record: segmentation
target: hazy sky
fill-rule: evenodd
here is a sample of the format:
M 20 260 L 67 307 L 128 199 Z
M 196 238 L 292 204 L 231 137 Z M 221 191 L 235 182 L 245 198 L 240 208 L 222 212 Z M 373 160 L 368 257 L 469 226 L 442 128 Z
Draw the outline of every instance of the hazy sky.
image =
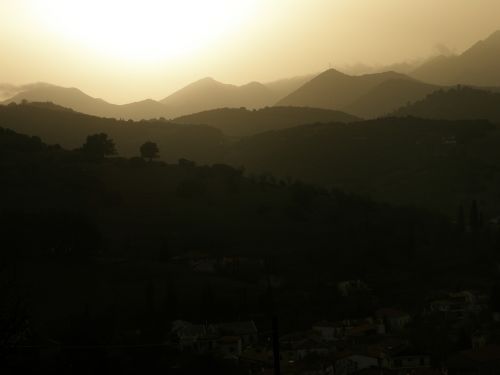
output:
M 429 56 L 442 46 L 460 52 L 500 28 L 500 0 L 174 0 L 0 0 L 0 82 L 19 84 L 42 81 L 65 86 L 75 86 L 94 96 L 118 103 L 148 98 L 161 99 L 173 91 L 197 79 L 209 76 L 224 82 L 240 84 L 255 80 L 264 81 L 321 71 L 330 66 L 342 66 L 359 63 L 370 64 L 387 64 Z

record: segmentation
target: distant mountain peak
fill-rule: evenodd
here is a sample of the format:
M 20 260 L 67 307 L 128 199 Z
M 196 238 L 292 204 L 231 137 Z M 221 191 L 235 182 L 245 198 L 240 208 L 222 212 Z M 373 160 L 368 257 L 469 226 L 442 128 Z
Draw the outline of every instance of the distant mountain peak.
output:
M 434 84 L 447 85 L 464 84 L 489 87 L 492 86 L 500 86 L 500 66 L 498 63 L 500 56 L 500 30 L 497 30 L 485 39 L 477 42 L 460 55 L 444 56 L 430 60 L 422 65 L 413 72 L 412 76 L 420 80 Z
M 348 77 L 348 75 L 336 69 L 332 68 L 331 68 L 329 69 L 328 69 L 319 75 L 320 76 L 343 76 Z
M 188 85 L 160 101 L 169 107 L 173 112 L 176 117 L 218 108 L 230 107 L 235 108 L 243 107 L 252 108 L 259 108 L 273 104 L 274 100 L 272 92 L 264 85 L 257 82 L 253 82 L 240 86 L 222 83 L 210 77 L 206 77 Z
M 343 110 L 383 82 L 394 79 L 411 80 L 411 78 L 403 74 L 392 71 L 388 72 L 359 75 L 354 76 L 343 73 L 335 69 L 328 69 L 302 86 L 276 104 L 280 106 L 290 106 L 311 107 L 338 110 Z
M 192 85 L 222 85 L 222 83 L 216 80 L 212 77 L 206 77 L 194 82 Z
M 200 83 L 205 82 L 219 82 L 217 81 L 212 77 L 205 77 L 197 81 L 198 82 Z
M 241 86 L 241 87 L 245 87 L 249 88 L 254 87 L 264 87 L 266 86 L 261 83 L 256 81 L 251 81 L 253 82 L 250 82 Z
M 491 34 L 485 41 L 493 41 L 500 42 L 500 29 Z

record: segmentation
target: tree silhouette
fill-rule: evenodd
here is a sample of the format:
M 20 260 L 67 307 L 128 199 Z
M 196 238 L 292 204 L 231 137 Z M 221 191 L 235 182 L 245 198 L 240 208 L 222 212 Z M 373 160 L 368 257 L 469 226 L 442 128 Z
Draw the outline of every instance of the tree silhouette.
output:
M 471 205 L 470 216 L 470 223 L 471 229 L 476 232 L 479 228 L 479 210 L 478 205 L 476 200 L 473 200 Z
M 158 158 L 159 156 L 159 149 L 156 143 L 150 141 L 146 141 L 140 148 L 141 157 L 145 159 L 149 159 L 150 163 L 151 162 L 153 158 Z
M 175 283 L 173 279 L 169 277 L 166 283 L 165 293 L 163 307 L 164 307 L 164 311 L 166 318 L 169 322 L 174 320 L 178 318 L 179 312 L 178 307 L 179 309 L 178 297 Z
M 216 319 L 215 312 L 216 314 L 215 308 L 216 306 L 214 292 L 209 282 L 203 288 L 201 292 L 200 305 L 200 321 L 213 321 Z
M 458 232 L 462 234 L 465 233 L 466 228 L 465 217 L 464 209 L 463 205 L 460 205 L 459 208 L 457 222 L 457 226 Z
M 95 158 L 102 159 L 106 156 L 114 155 L 117 153 L 114 141 L 108 137 L 108 135 L 104 133 L 98 133 L 100 134 L 89 135 L 87 138 L 85 143 L 82 147 L 82 151 L 86 154 Z

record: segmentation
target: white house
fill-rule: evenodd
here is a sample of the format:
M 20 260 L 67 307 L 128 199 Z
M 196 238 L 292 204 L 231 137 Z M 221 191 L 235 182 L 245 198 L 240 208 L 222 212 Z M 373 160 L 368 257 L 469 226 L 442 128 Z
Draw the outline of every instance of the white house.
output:
M 375 315 L 380 319 L 382 319 L 386 327 L 386 331 L 391 332 L 397 332 L 402 330 L 409 324 L 411 320 L 411 316 L 407 313 L 396 309 L 390 308 L 384 308 L 376 311 Z
M 350 280 L 342 281 L 337 284 L 337 286 L 339 293 L 343 296 L 348 296 L 352 294 L 369 291 L 370 290 L 367 284 L 362 281 L 358 279 L 359 280 Z

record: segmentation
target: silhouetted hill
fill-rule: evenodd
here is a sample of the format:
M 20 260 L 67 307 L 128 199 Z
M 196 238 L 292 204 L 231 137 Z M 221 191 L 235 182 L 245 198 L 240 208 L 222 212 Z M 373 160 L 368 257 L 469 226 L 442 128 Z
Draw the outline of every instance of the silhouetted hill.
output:
M 500 181 L 500 131 L 486 121 L 459 121 L 455 122 L 424 120 L 415 118 L 386 118 L 350 124 L 326 124 L 310 125 L 269 132 L 243 139 L 231 147 L 226 160 L 230 164 L 243 165 L 252 173 L 268 172 L 278 176 L 290 176 L 323 186 L 334 186 L 344 190 L 368 195 L 374 198 L 393 203 L 413 204 L 420 207 L 425 207 L 455 215 L 458 205 L 473 198 L 482 199 L 488 203 L 488 209 L 497 216 L 500 211 L 500 200 L 496 191 Z
M 246 315 L 267 318 L 266 287 L 260 283 L 272 273 L 291 286 L 280 297 L 280 304 L 276 307 L 282 321 L 297 321 L 296 309 L 304 302 L 298 297 L 318 285 L 315 275 L 322 274 L 323 282 L 335 284 L 343 278 L 369 271 L 370 275 L 383 274 L 397 263 L 400 270 L 408 271 L 414 268 L 408 257 L 411 253 L 430 268 L 446 254 L 439 238 L 443 218 L 416 210 L 380 204 L 358 196 L 292 181 L 278 181 L 270 176 L 246 177 L 241 170 L 224 165 L 198 166 L 188 162 L 170 164 L 118 157 L 96 161 L 88 161 L 80 150 L 70 151 L 45 145 L 41 141 L 0 128 L 0 195 L 9 198 L 0 200 L 0 236 L 2 240 L 2 257 L 18 260 L 16 278 L 22 286 L 29 285 L 35 297 L 30 301 L 35 307 L 29 319 L 37 326 L 45 326 L 52 338 L 72 345 L 80 336 L 68 336 L 75 329 L 65 324 L 75 313 L 90 305 L 93 315 L 106 316 L 114 305 L 112 323 L 120 317 L 120 325 L 105 324 L 95 329 L 104 332 L 141 327 L 141 343 L 164 342 L 166 334 L 150 336 L 148 331 L 169 330 L 165 323 L 178 318 L 203 321 L 208 315 L 223 321 Z M 319 306 L 330 306 L 331 312 L 339 308 L 329 299 L 315 298 L 304 313 L 308 319 L 314 319 Z M 202 258 L 218 261 L 213 272 L 197 272 L 193 261 Z M 208 285 L 217 303 L 209 304 L 200 296 Z M 113 344 L 130 343 L 129 336 L 113 335 Z M 90 336 L 86 344 L 110 343 L 109 339 Z M 227 259 L 244 257 L 239 266 Z M 256 266 L 246 268 L 247 259 Z M 327 294 L 336 295 L 334 286 Z M 245 304 L 238 303 L 243 293 Z
M 478 42 L 469 49 L 460 55 L 456 56 L 440 56 L 424 64 L 415 70 L 411 75 L 416 78 L 430 83 L 444 85 L 452 85 L 461 84 L 481 86 L 500 86 L 500 45 L 500 31 L 497 31 L 485 40 Z
M 412 204 L 454 215 L 459 204 L 477 199 L 487 203 L 488 215 L 500 215 L 500 199 L 496 191 L 500 181 L 500 130 L 483 120 L 450 122 L 442 120 L 426 120 L 409 117 L 391 118 L 360 122 L 307 125 L 265 132 L 229 144 L 220 130 L 204 125 L 185 125 L 156 120 L 136 122 L 97 118 L 45 103 L 0 106 L 0 125 L 33 136 L 38 136 L 68 148 L 80 148 L 88 135 L 103 132 L 115 140 L 120 155 L 135 156 L 139 154 L 139 147 L 146 141 L 157 142 L 161 159 L 171 162 L 183 157 L 201 163 L 225 163 L 243 168 L 256 175 L 271 173 L 279 178 L 297 178 L 306 182 L 366 195 L 395 204 Z M 219 116 L 235 116 L 239 120 L 266 117 L 270 114 L 278 115 L 282 111 L 292 116 L 289 108 L 273 108 L 260 111 L 230 110 L 211 111 L 200 115 L 220 121 Z
M 33 85 L 28 85 L 13 97 L 5 101 L 4 105 L 12 102 L 19 103 L 25 100 L 29 102 L 52 102 L 61 106 L 70 108 L 76 111 L 87 114 L 101 117 L 131 119 L 138 120 L 165 117 L 169 117 L 168 110 L 165 106 L 158 102 L 152 100 L 148 100 L 122 105 L 117 105 L 109 103 L 101 99 L 94 98 L 84 93 L 80 90 L 76 88 L 67 88 L 46 84 L 37 84 Z
M 294 92 L 278 102 L 277 106 L 298 106 L 341 110 L 354 102 L 383 82 L 395 79 L 411 79 L 405 75 L 393 72 L 389 72 L 357 76 L 350 76 L 333 69 L 324 72 L 311 80 Z
M 500 122 L 500 93 L 496 93 L 488 91 L 465 87 L 459 87 L 446 90 L 439 90 L 429 95 L 424 99 L 408 105 L 394 112 L 394 116 L 413 116 L 422 118 L 455 120 L 464 119 L 484 119 L 496 122 Z
M 220 158 L 224 141 L 223 134 L 218 130 L 207 126 L 181 125 L 159 120 L 142 121 L 138 122 L 101 118 L 79 113 L 48 103 L 19 104 L 0 105 L 0 126 L 11 129 L 24 134 L 40 137 L 50 143 L 56 143 L 70 149 L 80 147 L 88 135 L 96 133 L 106 133 L 117 142 L 119 154 L 123 156 L 134 156 L 139 155 L 139 148 L 145 141 L 152 141 L 158 144 L 162 158 L 166 160 L 176 160 L 180 158 L 193 159 L 202 162 L 208 162 Z
M 439 88 L 439 86 L 432 85 L 413 80 L 403 79 L 396 79 L 383 82 L 355 101 L 343 109 L 348 112 L 364 118 L 373 118 L 382 116 L 390 113 L 404 105 L 423 98 Z
M 273 93 L 274 99 L 274 103 L 282 99 L 298 89 L 316 76 L 316 74 L 307 75 L 289 78 L 282 79 L 270 82 L 263 84 Z
M 249 110 L 242 108 L 237 109 L 226 108 L 213 110 L 185 116 L 174 119 L 174 123 L 187 124 L 201 124 L 208 125 L 221 130 L 227 135 L 237 137 L 252 135 L 269 130 L 276 130 L 299 125 L 321 122 L 350 122 L 360 120 L 354 116 L 341 112 L 329 110 L 300 107 L 268 107 L 258 110 Z
M 199 166 L 185 160 L 175 164 L 117 157 L 89 161 L 82 150 L 69 151 L 44 144 L 41 140 L 0 128 L 0 225 L 2 277 L 2 322 L 29 315 L 28 329 L 14 327 L 8 332 L 23 333 L 7 351 L 8 364 L 18 363 L 35 374 L 42 367 L 54 374 L 68 373 L 67 368 L 77 368 L 79 373 L 98 373 L 102 367 L 127 373 L 171 372 L 173 362 L 179 375 L 208 373 L 202 364 L 210 363 L 209 373 L 233 374 L 247 371 L 213 371 L 213 364 L 187 351 L 175 350 L 177 339 L 171 339 L 170 322 L 180 319 L 196 322 L 239 322 L 252 319 L 265 336 L 270 309 L 280 317 L 280 327 L 295 332 L 326 315 L 335 320 L 368 315 L 391 302 L 412 306 L 419 312 L 427 296 L 439 289 L 453 290 L 459 280 L 485 286 L 495 277 L 498 251 L 495 234 L 486 227 L 464 232 L 444 217 L 420 210 L 378 203 L 364 197 L 302 183 L 292 179 L 278 180 L 271 175 L 245 176 L 242 170 L 225 165 Z M 332 136 L 329 129 L 359 132 L 382 143 L 358 156 L 373 160 L 378 173 L 388 167 L 376 163 L 387 158 L 389 169 L 408 160 L 392 161 L 387 145 L 411 148 L 415 136 L 428 147 L 443 134 L 454 133 L 476 142 L 493 130 L 483 123 L 439 123 L 414 120 L 403 124 L 371 122 L 354 125 L 317 125 L 270 133 L 259 138 L 279 133 L 282 139 L 307 129 L 312 140 L 327 136 L 325 143 L 337 148 L 350 139 L 340 132 Z M 342 297 L 337 289 L 338 281 L 364 279 L 370 287 Z M 255 340 L 253 344 L 267 354 L 268 340 Z M 340 153 L 361 153 L 346 144 Z M 307 149 L 297 149 L 298 157 L 305 156 Z M 187 363 L 201 361 L 194 371 Z M 270 286 L 270 280 L 280 281 L 280 286 Z M 400 126 L 404 134 L 393 135 Z M 302 147 L 310 141 L 301 137 Z M 341 160 L 329 164 L 335 169 Z M 0 367 L 11 369 L 2 361 Z M 406 177 L 402 172 L 393 178 Z
M 205 78 L 191 84 L 172 94 L 160 102 L 165 105 L 171 110 L 174 117 L 185 115 L 218 108 L 233 107 L 233 108 L 246 107 L 251 109 L 264 107 L 273 103 L 274 95 L 270 89 L 260 83 L 254 82 L 241 86 L 237 86 L 228 84 L 224 84 L 211 78 Z

